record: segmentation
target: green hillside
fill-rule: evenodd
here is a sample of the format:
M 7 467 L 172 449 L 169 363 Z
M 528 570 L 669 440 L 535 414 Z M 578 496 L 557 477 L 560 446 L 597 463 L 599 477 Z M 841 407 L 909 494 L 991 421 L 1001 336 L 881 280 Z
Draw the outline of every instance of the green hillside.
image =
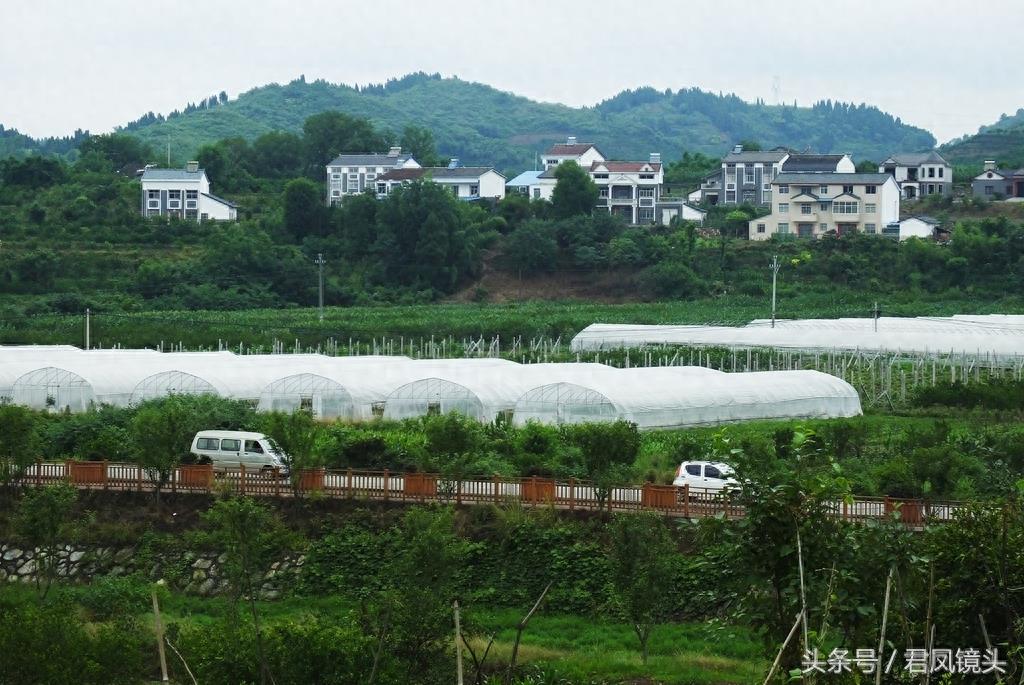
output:
M 985 160 L 997 160 L 1002 166 L 1015 167 L 1024 166 L 1024 123 L 1019 123 L 1015 126 L 1009 127 L 998 126 L 984 127 L 976 134 L 953 141 L 941 147 L 940 151 L 950 162 L 964 164 L 968 163 L 977 164 Z
M 371 119 L 378 127 L 398 133 L 410 122 L 432 129 L 442 155 L 456 156 L 469 164 L 492 164 L 510 173 L 533 166 L 535 152 L 569 134 L 600 143 L 605 153 L 616 158 L 644 158 L 652 151 L 661 151 L 667 161 L 678 158 L 685 149 L 719 155 L 739 139 L 756 140 L 768 147 L 783 145 L 822 152 L 851 152 L 858 158 L 879 159 L 897 150 L 921 150 L 935 145 L 933 135 L 869 106 L 822 102 L 810 107 L 774 106 L 746 102 L 733 95 L 718 95 L 697 90 L 658 91 L 648 88 L 626 91 L 593 107 L 577 108 L 533 101 L 485 85 L 420 73 L 389 81 L 386 85 L 359 88 L 298 79 L 285 85 L 272 84 L 254 89 L 226 103 L 216 99 L 166 117 L 150 114 L 122 129 L 163 150 L 169 141 L 177 162 L 194 155 L 200 145 L 235 135 L 250 139 L 274 129 L 297 131 L 307 116 L 332 108 Z

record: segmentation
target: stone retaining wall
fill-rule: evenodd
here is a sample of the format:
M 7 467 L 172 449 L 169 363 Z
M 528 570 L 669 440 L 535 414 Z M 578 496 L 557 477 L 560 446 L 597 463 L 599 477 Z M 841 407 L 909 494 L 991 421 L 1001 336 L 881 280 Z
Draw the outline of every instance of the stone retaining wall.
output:
M 226 558 L 225 554 L 186 551 L 163 554 L 155 558 L 150 554 L 139 554 L 140 550 L 133 546 L 119 548 L 98 546 L 62 545 L 55 553 L 57 579 L 66 582 L 88 582 L 95 577 L 137 575 L 152 581 L 163 579 L 183 592 L 205 596 L 217 595 L 227 591 L 227 580 L 221 570 Z M 33 582 L 46 555 L 38 549 L 26 549 L 14 544 L 0 544 L 0 582 Z M 274 562 L 264 574 L 260 595 L 265 599 L 275 599 L 294 585 L 305 559 L 303 554 L 292 554 Z

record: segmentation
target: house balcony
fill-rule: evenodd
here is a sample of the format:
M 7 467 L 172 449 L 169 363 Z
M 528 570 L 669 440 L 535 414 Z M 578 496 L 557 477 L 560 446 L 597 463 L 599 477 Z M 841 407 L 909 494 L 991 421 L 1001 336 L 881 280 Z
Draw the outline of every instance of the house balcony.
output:
M 633 197 L 613 197 L 608 201 L 612 205 L 629 205 L 631 206 L 635 204 L 635 201 Z

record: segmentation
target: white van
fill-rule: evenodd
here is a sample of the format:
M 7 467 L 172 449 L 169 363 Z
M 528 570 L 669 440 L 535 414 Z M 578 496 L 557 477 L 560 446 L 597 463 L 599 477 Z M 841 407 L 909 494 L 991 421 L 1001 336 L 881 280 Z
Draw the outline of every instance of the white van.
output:
M 191 453 L 199 458 L 208 457 L 215 470 L 238 469 L 243 463 L 248 471 L 268 471 L 277 468 L 286 475 L 288 471 L 288 457 L 272 439 L 261 433 L 219 430 L 198 431 L 192 442 Z

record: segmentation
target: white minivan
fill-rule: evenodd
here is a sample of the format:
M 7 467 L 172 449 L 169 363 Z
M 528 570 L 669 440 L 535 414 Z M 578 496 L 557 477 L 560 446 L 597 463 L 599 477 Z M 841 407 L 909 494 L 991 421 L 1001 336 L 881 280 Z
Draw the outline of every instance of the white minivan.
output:
M 247 470 L 262 471 L 279 470 L 285 475 L 288 471 L 288 458 L 273 439 L 261 433 L 238 431 L 214 430 L 205 430 L 197 433 L 192 442 L 190 453 L 199 458 L 208 457 L 215 470 L 238 469 L 243 463 Z

